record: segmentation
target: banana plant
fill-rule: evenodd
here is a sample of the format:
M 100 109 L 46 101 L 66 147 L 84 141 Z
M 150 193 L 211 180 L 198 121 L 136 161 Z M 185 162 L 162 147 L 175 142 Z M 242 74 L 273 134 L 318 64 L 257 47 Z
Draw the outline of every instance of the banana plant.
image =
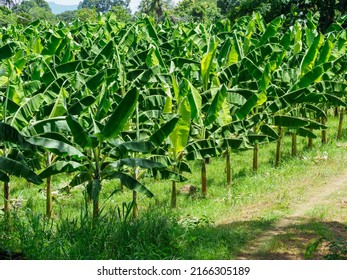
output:
M 253 169 L 255 172 L 258 168 L 258 145 L 263 142 L 272 141 L 278 138 L 277 134 L 268 124 L 268 115 L 265 111 L 266 103 L 270 97 L 271 91 L 271 75 L 280 65 L 284 55 L 284 51 L 283 42 L 275 36 L 280 29 L 283 23 L 283 17 L 276 18 L 267 25 L 259 14 L 256 14 L 252 17 L 248 17 L 249 20 L 246 25 L 244 21 L 238 21 L 236 31 L 231 39 L 225 41 L 218 59 L 221 65 L 220 70 L 220 80 L 228 85 L 231 90 L 228 96 L 229 109 L 232 120 L 229 124 L 223 124 L 223 131 L 228 127 L 234 130 L 234 125 L 238 126 L 243 122 L 244 130 L 237 129 L 240 134 L 242 130 L 243 135 L 253 147 Z M 245 37 L 240 35 L 245 33 Z
M 325 78 L 333 82 L 335 74 L 334 65 L 339 65 L 344 53 L 339 50 L 338 41 L 330 34 L 327 38 L 315 31 L 314 26 L 310 26 L 305 27 L 306 40 L 304 40 L 302 33 L 302 27 L 300 23 L 296 22 L 290 33 L 291 43 L 287 49 L 287 53 L 288 61 L 284 61 L 283 65 L 276 72 L 273 77 L 273 84 L 281 85 L 275 91 L 274 97 L 268 104 L 269 111 L 276 116 L 272 121 L 282 133 L 282 125 L 291 131 L 292 137 L 292 155 L 295 156 L 297 152 L 296 139 L 297 135 L 312 139 L 317 137 L 312 131 L 314 129 L 321 129 L 323 136 L 326 128 L 325 123 L 321 124 L 316 123 L 314 120 L 318 118 L 326 119 L 326 112 L 316 105 L 324 103 L 341 106 L 344 106 L 344 102 L 335 95 L 339 91 L 334 91 L 330 86 L 322 88 Z M 280 138 L 277 143 L 276 159 L 275 165 L 279 165 L 280 143 Z M 280 121 L 282 117 L 287 121 Z M 306 51 L 303 46 L 307 46 Z
M 207 185 L 206 162 L 206 158 L 215 157 L 220 153 L 217 147 L 217 142 L 209 136 L 208 128 L 214 121 L 220 109 L 226 94 L 226 88 L 218 83 L 218 79 L 215 77 L 214 61 L 219 42 L 217 37 L 209 35 L 212 32 L 199 25 L 201 35 L 204 40 L 193 39 L 193 43 L 199 46 L 203 50 L 201 58 L 197 58 L 200 63 L 198 64 L 199 68 L 193 66 L 196 64 L 191 63 L 190 71 L 185 71 L 184 76 L 182 79 L 180 90 L 187 99 L 190 109 L 191 127 L 193 128 L 190 134 L 190 139 L 186 149 L 185 159 L 190 160 L 201 160 L 201 188 L 203 196 L 207 196 Z M 207 103 L 205 107 L 201 106 L 204 98 Z
M 24 136 L 18 131 L 16 127 L 11 124 L 11 118 L 12 112 L 16 110 L 18 106 L 13 100 L 19 102 L 24 99 L 24 88 L 31 82 L 22 82 L 21 73 L 27 61 L 22 57 L 24 53 L 21 43 L 11 42 L 1 47 L 0 51 L 2 54 L 0 57 L 0 97 L 2 100 L 2 120 L 0 123 L 0 141 L 1 145 L 0 172 L 0 179 L 4 184 L 4 211 L 9 218 L 10 206 L 10 175 L 21 177 L 35 184 L 41 184 L 42 180 L 36 175 L 30 166 L 29 162 L 23 154 L 29 155 L 35 152 L 35 147 L 27 142 Z
M 157 168 L 165 168 L 165 165 L 148 159 L 140 158 L 120 158 L 109 148 L 116 139 L 118 139 L 122 130 L 127 124 L 133 115 L 139 95 L 138 91 L 135 89 L 126 93 L 112 113 L 106 119 L 104 124 L 98 123 L 95 117 L 90 116 L 90 125 L 86 127 L 81 116 L 73 115 L 68 115 L 66 119 L 72 138 L 71 145 L 56 139 L 40 137 L 31 137 L 28 141 L 53 153 L 61 157 L 65 157 L 65 160 L 57 161 L 41 172 L 39 176 L 43 178 L 63 172 L 76 172 L 78 173 L 68 186 L 73 187 L 81 184 L 86 183 L 86 191 L 93 204 L 93 217 L 96 218 L 100 215 L 99 200 L 103 180 L 120 179 L 125 186 L 132 190 L 143 193 L 149 197 L 153 197 L 153 194 L 142 184 L 122 169 L 124 165 L 132 168 L 139 167 L 148 169 Z M 132 147 L 136 146 L 134 142 Z

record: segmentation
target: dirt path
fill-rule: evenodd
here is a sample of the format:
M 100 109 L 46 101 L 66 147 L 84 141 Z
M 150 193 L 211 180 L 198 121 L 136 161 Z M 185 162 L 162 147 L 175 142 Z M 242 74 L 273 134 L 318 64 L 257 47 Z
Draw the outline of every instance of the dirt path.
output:
M 264 232 L 245 246 L 243 251 L 238 255 L 238 259 L 303 259 L 307 244 L 313 240 L 319 238 L 316 231 L 327 231 L 332 232 L 335 238 L 339 238 L 347 243 L 347 229 L 346 225 L 347 211 L 347 170 L 344 174 L 327 183 L 323 182 L 309 190 L 307 197 L 300 203 L 295 205 L 293 213 L 280 219 L 269 229 Z M 319 207 L 328 209 L 329 213 L 323 216 L 316 222 L 306 214 L 313 211 Z M 322 259 L 329 251 L 328 244 L 323 242 L 313 259 Z M 336 208 L 339 212 L 339 215 L 329 214 L 335 211 Z

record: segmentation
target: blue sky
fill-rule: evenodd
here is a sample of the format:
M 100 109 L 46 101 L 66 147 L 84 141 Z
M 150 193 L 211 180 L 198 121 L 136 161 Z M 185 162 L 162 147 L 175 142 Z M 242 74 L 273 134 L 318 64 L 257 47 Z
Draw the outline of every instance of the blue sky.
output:
M 81 0 L 47 0 L 47 2 L 53 2 L 57 4 L 70 5 L 74 5 L 79 4 L 80 1 L 81 3 Z M 131 0 L 130 5 L 131 10 L 134 11 L 136 10 L 141 0 Z

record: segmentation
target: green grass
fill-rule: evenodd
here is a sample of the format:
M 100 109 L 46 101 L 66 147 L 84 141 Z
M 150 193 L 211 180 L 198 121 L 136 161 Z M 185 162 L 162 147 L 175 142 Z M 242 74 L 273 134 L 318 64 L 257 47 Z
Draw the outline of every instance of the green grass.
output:
M 337 121 L 332 117 L 329 123 L 329 142 L 325 145 L 320 145 L 320 139 L 316 139 L 314 149 L 306 149 L 307 144 L 305 139 L 298 138 L 299 156 L 294 158 L 290 156 L 290 137 L 284 137 L 281 166 L 274 168 L 275 150 L 275 143 L 261 145 L 259 151 L 259 169 L 256 173 L 252 171 L 252 150 L 233 153 L 232 158 L 233 182 L 231 188 L 227 190 L 224 158 L 211 159 L 211 163 L 207 165 L 208 195 L 204 198 L 200 193 L 200 162 L 191 163 L 193 174 L 186 174 L 188 181 L 178 185 L 191 184 L 198 188 L 198 192 L 192 195 L 178 194 L 177 209 L 170 209 L 171 181 L 160 181 L 144 178 L 146 185 L 156 196 L 151 199 L 139 194 L 140 217 L 135 221 L 129 216 L 125 221 L 121 214 L 123 202 L 130 203 L 132 195 L 130 191 L 120 192 L 109 198 L 110 193 L 119 187 L 119 181 L 105 182 L 101 193 L 102 213 L 98 221 L 91 221 L 91 205 L 86 205 L 83 187 L 74 188 L 68 192 L 55 192 L 53 204 L 54 218 L 48 221 L 44 216 L 45 206 L 44 186 L 32 186 L 21 180 L 13 178 L 11 185 L 11 195 L 14 207 L 9 229 L 0 216 L 0 253 L 0 257 L 13 258 L 16 254 L 27 259 L 234 259 L 248 242 L 272 226 L 280 218 L 291 213 L 314 189 L 315 185 L 327 182 L 339 174 L 347 155 L 346 147 L 336 144 Z M 329 206 L 318 206 L 306 215 L 313 219 L 331 218 L 326 214 L 333 209 Z M 71 177 L 55 176 L 53 189 L 58 190 L 64 187 Z M 273 250 L 280 250 L 283 242 L 278 240 L 264 246 Z M 317 236 L 322 229 L 314 231 Z M 342 214 L 334 209 L 336 215 Z

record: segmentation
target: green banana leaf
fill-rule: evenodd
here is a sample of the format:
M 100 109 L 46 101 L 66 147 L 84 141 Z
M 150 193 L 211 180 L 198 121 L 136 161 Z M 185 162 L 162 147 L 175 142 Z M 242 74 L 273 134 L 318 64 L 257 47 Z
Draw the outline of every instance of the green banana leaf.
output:
M 103 139 L 116 138 L 119 134 L 134 112 L 135 108 L 139 95 L 138 91 L 135 88 L 127 93 L 114 111 L 106 123 L 101 133 Z
M 179 117 L 173 117 L 162 125 L 161 126 L 158 130 L 157 130 L 150 136 L 149 141 L 158 146 L 162 144 L 169 136 L 175 128 L 177 124 L 179 121 Z
M 155 195 L 147 189 L 146 186 L 145 186 L 135 179 L 129 175 L 125 173 L 120 172 L 116 172 L 111 175 L 110 174 L 110 179 L 115 178 L 116 178 L 120 179 L 123 184 L 128 188 L 131 190 L 138 191 L 136 192 L 142 193 L 149 197 L 153 197 Z
M 16 51 L 18 44 L 15 42 L 11 42 L 5 45 L 0 48 L 0 61 L 3 60 L 7 59 L 13 56 L 16 52 Z
M 162 163 L 147 159 L 141 158 L 124 158 L 126 159 L 121 159 L 111 163 L 105 168 L 105 170 L 106 174 L 109 170 L 115 170 L 125 165 L 131 167 L 139 167 L 148 169 L 159 168 L 164 168 L 167 166 L 163 164 Z
M 288 116 L 284 115 L 280 116 L 278 115 L 274 117 L 274 124 L 277 126 L 293 128 L 297 128 L 302 127 L 309 125 L 309 120 L 299 117 Z
M 120 144 L 119 144 L 115 147 L 120 150 L 120 151 L 124 153 L 127 152 L 132 152 L 149 153 L 155 149 L 156 147 L 153 143 L 152 141 L 138 140 L 140 141 L 132 141 L 124 142 Z
M 4 174 L 1 170 L 0 172 L 0 181 L 2 182 L 9 183 L 10 181 L 9 175 L 8 177 L 5 173 Z
M 279 137 L 277 133 L 272 127 L 267 124 L 265 124 L 260 127 L 260 131 L 264 134 L 274 139 L 278 139 L 278 137 Z
M 58 140 L 36 136 L 28 139 L 27 141 L 32 144 L 43 148 L 57 155 L 62 156 L 69 156 L 75 158 L 82 158 L 86 156 L 83 154 L 78 150 L 74 147 L 68 144 Z
M 71 181 L 69 184 L 69 187 L 74 187 L 82 184 L 92 180 L 92 176 L 90 172 L 86 171 L 81 171 L 83 172 L 78 173 Z
M 10 124 L 18 129 L 22 129 L 23 127 L 27 126 L 29 122 L 33 117 L 33 116 L 41 107 L 47 101 L 47 97 L 43 94 L 37 94 L 24 102 L 13 116 Z
M 204 125 L 207 126 L 211 124 L 217 119 L 219 111 L 221 110 L 223 103 L 227 95 L 227 89 L 225 85 L 223 84 L 219 89 L 213 99 L 207 111 L 207 117 L 205 118 Z
M 47 178 L 47 177 L 62 173 L 71 172 L 78 170 L 83 166 L 79 163 L 71 161 L 58 161 L 56 162 L 55 162 L 51 165 L 42 171 L 38 176 L 42 179 Z
M 73 116 L 70 115 L 66 117 L 66 121 L 69 127 L 75 143 L 81 147 L 84 148 L 91 148 L 93 147 L 92 142 L 88 134 L 80 124 Z
M 22 163 L 8 158 L 2 157 L 0 155 L 0 171 L 2 172 L 7 174 L 5 175 L 12 175 L 17 177 L 21 177 L 33 183 L 38 185 L 43 183 L 43 182 L 29 167 Z
M 53 132 L 60 133 L 69 132 L 69 127 L 66 121 L 65 117 L 58 117 L 54 118 L 37 121 L 24 128 L 23 131 L 24 132 L 29 135 L 37 135 L 45 133 L 49 133 Z
M 310 138 L 314 139 L 318 137 L 310 130 L 306 128 L 300 127 L 302 128 L 297 128 L 296 130 L 296 134 L 299 136 L 303 137 Z
M 229 149 L 235 150 L 239 149 L 239 148 L 243 142 L 243 140 L 238 138 L 224 138 L 218 141 L 218 146 L 225 150 L 231 148 Z
M 175 156 L 176 155 L 177 155 L 181 152 L 182 152 L 186 145 L 188 140 L 190 128 L 191 119 L 191 111 L 189 103 L 187 97 L 184 97 L 179 107 L 178 113 L 180 114 L 180 117 L 173 131 L 169 136 L 173 146 Z
M 184 157 L 188 160 L 202 160 L 200 159 L 215 157 L 220 154 L 220 150 L 217 144 L 214 140 L 198 140 L 193 142 L 186 146 L 186 149 L 187 153 Z
M 34 150 L 35 148 L 33 145 L 26 141 L 26 140 L 18 131 L 18 130 L 11 126 L 5 123 L 1 122 L 0 123 L 0 142 L 7 142 L 15 144 L 25 150 Z

